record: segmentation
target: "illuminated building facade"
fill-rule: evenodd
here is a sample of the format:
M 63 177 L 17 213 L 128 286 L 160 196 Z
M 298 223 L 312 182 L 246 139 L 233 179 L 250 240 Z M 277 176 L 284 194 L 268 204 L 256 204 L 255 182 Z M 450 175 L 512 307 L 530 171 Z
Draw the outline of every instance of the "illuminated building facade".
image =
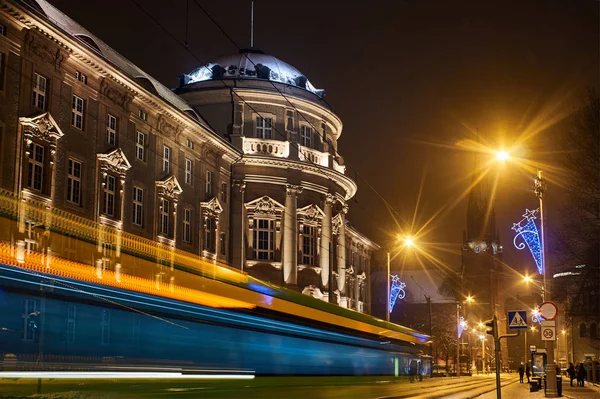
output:
M 229 73 L 229 66 L 247 59 L 240 55 L 213 65 L 209 74 L 201 68 L 184 79 L 178 96 L 44 0 L 34 1 L 0 1 L 0 133 L 2 150 L 0 156 L 0 187 L 20 199 L 17 233 L 9 239 L 22 245 L 24 251 L 40 251 L 49 256 L 86 260 L 102 270 L 141 276 L 154 280 L 158 284 L 178 284 L 169 253 L 183 252 L 212 261 L 230 264 L 260 278 L 327 300 L 331 283 L 338 304 L 364 312 L 368 311 L 368 282 L 371 252 L 379 247 L 350 226 L 346 219 L 347 201 L 356 194 L 356 183 L 344 174 L 343 158 L 336 151 L 343 124 L 323 99 L 323 92 L 314 88 L 295 68 L 258 52 L 248 52 L 249 59 L 260 63 Z M 141 269 L 136 262 L 121 261 L 121 232 L 109 239 L 101 226 L 92 239 L 98 242 L 96 253 L 89 253 L 63 239 L 60 247 L 53 243 L 51 226 L 32 211 L 40 206 L 75 215 L 82 225 L 88 220 L 150 242 L 167 256 L 152 269 Z M 272 89 L 275 84 L 286 96 Z

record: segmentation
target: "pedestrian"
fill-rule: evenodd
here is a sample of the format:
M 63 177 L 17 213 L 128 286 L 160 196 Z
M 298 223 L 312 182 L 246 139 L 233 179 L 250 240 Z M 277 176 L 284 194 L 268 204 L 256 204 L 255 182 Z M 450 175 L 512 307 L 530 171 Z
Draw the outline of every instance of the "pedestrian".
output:
M 423 372 L 422 361 L 418 363 L 418 373 L 419 381 L 423 381 Z
M 523 363 L 521 363 L 518 370 L 520 383 L 523 383 L 524 381 L 524 368 Z
M 580 362 L 577 375 L 578 386 L 579 386 L 583 387 L 586 375 L 586 370 L 584 365 L 583 362 Z
M 572 362 L 571 362 L 567 370 L 567 373 L 569 377 L 570 381 L 570 386 L 573 387 L 573 381 L 576 377 L 576 373 L 575 368 Z
M 417 372 L 417 368 L 418 368 L 416 360 L 411 360 L 409 369 L 410 381 L 412 384 L 415 380 L 415 379 Z
M 529 362 L 526 363 L 525 372 L 526 376 L 528 381 L 529 384 L 530 382 L 531 370 L 529 364 Z

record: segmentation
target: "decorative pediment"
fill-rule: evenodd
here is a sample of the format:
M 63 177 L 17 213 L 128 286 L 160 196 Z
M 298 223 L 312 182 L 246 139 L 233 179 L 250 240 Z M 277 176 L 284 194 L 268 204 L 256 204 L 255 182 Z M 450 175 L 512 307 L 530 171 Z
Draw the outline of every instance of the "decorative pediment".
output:
M 246 209 L 252 212 L 256 215 L 262 214 L 263 215 L 270 215 L 274 216 L 283 212 L 285 208 L 282 204 L 274 200 L 268 196 L 264 196 L 245 204 Z
M 213 198 L 209 201 L 200 203 L 202 210 L 212 216 L 218 216 L 223 210 L 223 208 L 219 202 L 217 198 Z
M 97 157 L 100 162 L 100 166 L 103 171 L 117 173 L 122 176 L 132 167 L 130 163 L 121 149 L 117 148 L 108 153 L 104 154 L 97 154 Z
M 304 220 L 309 222 L 313 221 L 315 222 L 324 217 L 324 213 L 316 204 L 312 204 L 298 210 L 297 212 L 298 216 L 303 218 Z
M 64 135 L 49 112 L 45 112 L 33 117 L 22 117 L 18 119 L 22 127 L 24 135 L 28 140 L 33 138 L 50 143 L 54 143 Z
M 162 180 L 155 182 L 157 189 L 157 193 L 159 197 L 170 199 L 178 199 L 178 197 L 183 191 L 176 177 L 172 175 Z
M 342 213 L 338 213 L 335 217 L 332 218 L 332 230 L 333 234 L 339 234 L 339 230 L 341 225 L 345 223 L 345 219 L 342 215 Z

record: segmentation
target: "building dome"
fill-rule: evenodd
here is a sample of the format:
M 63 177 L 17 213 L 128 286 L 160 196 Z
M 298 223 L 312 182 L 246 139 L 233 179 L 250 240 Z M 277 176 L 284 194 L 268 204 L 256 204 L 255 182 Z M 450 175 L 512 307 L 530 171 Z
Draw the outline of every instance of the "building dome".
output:
M 311 92 L 320 97 L 325 96 L 325 91 L 320 89 L 316 89 L 304 75 L 293 66 L 265 53 L 258 49 L 250 48 L 241 50 L 238 54 L 222 58 L 213 63 L 197 68 L 190 73 L 182 76 L 182 86 L 199 82 L 212 80 L 233 78 L 234 79 L 261 79 L 293 86 L 301 88 Z

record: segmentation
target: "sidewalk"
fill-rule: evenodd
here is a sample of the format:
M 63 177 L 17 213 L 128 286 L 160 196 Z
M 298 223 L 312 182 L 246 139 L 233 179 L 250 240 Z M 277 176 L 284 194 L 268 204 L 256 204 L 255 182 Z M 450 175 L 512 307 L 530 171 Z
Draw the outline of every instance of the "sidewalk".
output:
M 563 378 L 563 398 L 570 399 L 600 399 L 600 387 L 587 383 L 585 387 L 570 387 L 568 379 Z M 516 382 L 502 388 L 502 397 L 510 399 L 541 399 L 545 398 L 543 389 L 537 392 L 529 392 L 529 384 Z M 494 390 L 478 397 L 478 399 L 496 399 L 496 391 Z

